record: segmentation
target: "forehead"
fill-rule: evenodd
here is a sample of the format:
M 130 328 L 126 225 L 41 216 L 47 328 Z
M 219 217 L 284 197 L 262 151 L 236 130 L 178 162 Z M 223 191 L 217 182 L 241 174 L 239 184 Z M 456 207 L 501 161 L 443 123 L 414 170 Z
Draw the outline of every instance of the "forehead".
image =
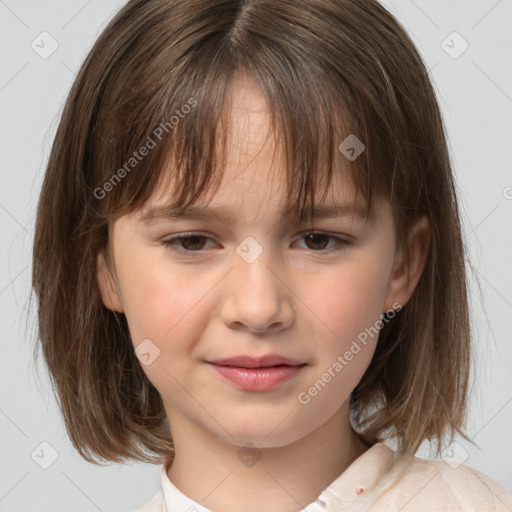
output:
M 232 158 L 228 158 L 218 185 L 206 191 L 199 197 L 194 198 L 185 208 L 176 201 L 176 178 L 174 173 L 169 172 L 165 184 L 158 186 L 140 211 L 137 219 L 147 224 L 161 220 L 198 219 L 218 219 L 235 224 L 242 219 L 250 224 L 258 223 L 266 215 L 276 221 L 282 218 L 300 221 L 310 218 L 311 210 L 307 209 L 298 212 L 296 198 L 291 195 L 287 185 L 285 163 L 282 159 L 273 160 L 263 151 L 252 158 L 249 163 Z M 334 173 L 329 184 L 323 179 L 316 182 L 312 212 L 313 218 L 318 219 L 353 216 L 357 221 L 365 220 L 367 211 L 364 199 L 356 190 L 348 173 L 341 170 Z
M 235 218 L 243 213 L 250 222 L 265 209 L 280 217 L 291 216 L 293 211 L 302 219 L 309 216 L 310 211 L 297 213 L 297 198 L 292 196 L 288 189 L 289 179 L 283 141 L 272 125 L 268 105 L 260 88 L 250 76 L 240 74 L 234 78 L 224 107 L 228 125 L 220 124 L 218 133 L 225 136 L 225 159 L 219 183 L 190 200 L 186 213 L 189 218 L 203 218 L 214 215 L 214 211 L 226 218 Z M 331 180 L 328 184 L 321 169 L 315 176 L 314 197 L 311 202 L 317 206 L 313 214 L 326 217 L 335 214 L 345 215 L 352 210 L 358 217 L 366 213 L 366 202 L 357 193 L 350 173 L 349 164 L 340 154 L 335 162 Z M 172 218 L 185 218 L 185 213 L 173 200 L 181 187 L 185 172 L 179 172 L 173 161 L 168 159 L 161 177 L 161 181 L 141 209 L 139 218 L 147 222 L 158 216 Z M 293 180 L 298 181 L 305 172 L 294 172 Z
M 243 217 L 250 223 L 255 223 L 266 214 L 276 221 L 281 218 L 292 219 L 296 214 L 294 200 L 287 192 L 283 177 L 277 171 L 270 178 L 263 173 L 264 179 L 254 177 L 247 168 L 233 177 L 233 167 L 228 165 L 216 191 L 191 203 L 185 208 L 176 203 L 172 187 L 168 185 L 152 197 L 139 212 L 138 220 L 146 224 L 161 221 L 209 219 L 216 219 L 235 223 Z M 366 218 L 366 205 L 362 198 L 355 195 L 354 189 L 348 176 L 339 175 L 333 177 L 330 186 L 326 189 L 318 188 L 313 203 L 313 218 L 318 220 L 322 219 L 351 216 L 359 222 Z M 308 208 L 297 220 L 310 219 L 310 213 Z
M 215 195 L 219 203 L 242 201 L 247 192 L 256 195 L 288 198 L 286 183 L 286 160 L 282 135 L 274 131 L 268 106 L 262 91 L 253 79 L 240 73 L 233 81 L 224 107 L 227 118 L 227 129 L 221 124 L 218 135 L 226 136 L 226 160 L 222 170 L 222 181 Z M 354 195 L 354 188 L 347 168 L 341 168 L 334 172 L 336 176 L 328 187 L 330 196 L 327 200 L 333 202 L 341 195 L 349 202 Z M 148 202 L 166 201 L 173 192 L 178 174 L 172 161 L 168 161 L 165 183 L 157 188 Z M 316 189 L 322 188 L 322 180 L 316 179 Z M 341 157 L 337 163 L 340 168 L 343 163 Z M 204 205 L 213 199 L 212 194 Z

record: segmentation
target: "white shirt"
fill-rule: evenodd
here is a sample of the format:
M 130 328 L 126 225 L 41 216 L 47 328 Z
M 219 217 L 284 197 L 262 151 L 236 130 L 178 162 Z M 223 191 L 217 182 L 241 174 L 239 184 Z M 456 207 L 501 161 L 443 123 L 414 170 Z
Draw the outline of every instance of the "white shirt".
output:
M 453 512 L 457 511 L 494 512 L 512 512 L 512 498 L 501 485 L 474 469 L 464 465 L 456 467 L 444 461 L 435 461 L 414 457 L 395 457 L 393 450 L 383 443 L 377 443 L 360 456 L 309 505 L 299 512 L 398 512 L 430 512 L 434 511 Z M 162 464 L 161 474 L 162 489 L 143 507 L 135 512 L 212 512 L 177 489 L 167 476 L 165 466 Z

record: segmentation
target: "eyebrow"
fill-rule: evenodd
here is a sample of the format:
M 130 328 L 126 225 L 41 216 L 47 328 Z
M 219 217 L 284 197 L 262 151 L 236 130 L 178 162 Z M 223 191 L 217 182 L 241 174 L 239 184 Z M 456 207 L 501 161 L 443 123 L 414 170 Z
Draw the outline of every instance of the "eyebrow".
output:
M 185 209 L 181 209 L 172 204 L 165 204 L 150 208 L 141 215 L 140 220 L 143 224 L 151 224 L 155 222 L 162 221 L 193 220 L 204 220 L 223 217 L 227 219 L 235 219 L 239 214 L 239 212 L 233 211 L 228 207 L 223 205 L 203 207 L 191 206 Z M 315 204 L 313 207 L 313 218 L 316 220 L 341 217 L 353 216 L 359 220 L 366 220 L 366 210 L 361 203 L 352 204 L 346 203 L 339 203 L 337 204 Z M 309 209 L 302 215 L 300 220 L 309 219 Z M 290 218 L 291 214 L 281 210 L 281 217 L 286 217 Z

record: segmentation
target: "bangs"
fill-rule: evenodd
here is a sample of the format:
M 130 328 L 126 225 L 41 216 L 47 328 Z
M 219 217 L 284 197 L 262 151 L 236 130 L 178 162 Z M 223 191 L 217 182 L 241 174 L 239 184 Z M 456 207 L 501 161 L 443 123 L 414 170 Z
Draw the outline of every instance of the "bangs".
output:
M 143 207 L 158 189 L 172 196 L 173 205 L 180 211 L 201 202 L 207 202 L 218 190 L 226 167 L 228 142 L 234 132 L 231 123 L 233 88 L 238 83 L 236 78 L 247 74 L 245 70 L 223 69 L 224 75 L 213 74 L 210 66 L 209 73 L 199 77 L 183 91 L 182 97 L 169 99 L 169 105 L 161 115 L 159 123 L 145 111 L 146 121 L 140 112 L 137 117 L 143 125 L 134 130 L 126 149 L 119 147 L 110 152 L 110 159 L 116 154 L 123 155 L 119 157 L 118 171 L 98 177 L 99 187 L 107 193 L 99 200 L 98 209 L 101 217 L 113 219 Z M 286 90 L 285 85 L 289 79 L 280 84 L 273 77 L 256 75 L 254 79 L 265 96 L 270 117 L 270 135 L 276 140 L 274 156 L 280 148 L 285 156 L 286 177 L 285 209 L 291 211 L 298 222 L 312 212 L 315 203 L 325 198 L 335 178 L 349 179 L 356 189 L 356 198 L 362 196 L 366 214 L 370 215 L 372 207 L 370 182 L 362 142 L 355 134 L 359 130 L 346 127 L 349 118 L 335 111 L 331 90 L 318 95 L 310 84 L 297 85 L 303 91 L 298 99 L 296 90 Z M 352 161 L 347 157 L 358 152 L 362 153 Z M 220 54 L 219 63 L 225 61 Z M 109 169 L 116 168 L 113 161 Z M 100 171 L 106 167 L 96 166 Z M 340 150 L 340 144 L 347 156 Z M 142 151 L 147 154 L 140 158 Z
M 167 32 L 155 54 L 155 44 L 140 43 L 140 50 L 129 58 L 148 61 L 146 66 L 135 66 L 128 62 L 106 92 L 98 117 L 99 137 L 97 151 L 91 153 L 101 160 L 90 165 L 95 171 L 93 182 L 94 208 L 102 219 L 113 219 L 143 207 L 155 191 L 165 183 L 173 183 L 171 193 L 174 206 L 181 210 L 201 201 L 218 190 L 226 162 L 226 146 L 230 130 L 231 93 L 239 76 L 246 76 L 255 81 L 265 98 L 270 116 L 271 132 L 284 152 L 286 160 L 287 207 L 298 221 L 312 213 L 319 187 L 323 198 L 338 175 L 349 178 L 364 206 L 367 218 L 374 212 L 372 196 L 375 192 L 391 199 L 396 161 L 400 156 L 389 119 L 393 117 L 369 97 L 376 80 L 361 61 L 348 66 L 345 54 L 351 50 L 340 48 L 340 66 L 335 70 L 317 57 L 326 51 L 318 47 L 330 43 L 320 38 L 305 46 L 299 38 L 301 27 L 291 25 L 283 41 L 270 41 L 262 31 L 257 5 L 233 28 L 237 12 L 232 9 L 232 19 L 215 17 L 217 28 L 205 27 L 194 34 L 179 53 L 174 45 L 172 30 Z M 356 81 L 366 86 L 356 89 L 353 85 Z M 149 27 L 145 38 L 152 38 Z

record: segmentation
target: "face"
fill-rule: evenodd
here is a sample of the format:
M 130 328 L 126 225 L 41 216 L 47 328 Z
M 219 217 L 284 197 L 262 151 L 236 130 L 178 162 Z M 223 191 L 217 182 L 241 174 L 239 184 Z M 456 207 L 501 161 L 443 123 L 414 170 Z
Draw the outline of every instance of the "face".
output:
M 159 215 L 146 222 L 142 216 L 152 208 L 170 203 L 173 195 L 160 188 L 141 211 L 119 218 L 111 227 L 111 242 L 118 288 L 108 286 L 105 261 L 100 253 L 98 278 L 105 306 L 125 313 L 134 347 L 143 347 L 143 370 L 162 396 L 173 436 L 185 428 L 197 429 L 236 445 L 251 444 L 261 447 L 282 446 L 297 441 L 327 422 L 344 405 L 370 363 L 378 336 L 362 341 L 365 332 L 379 324 L 381 313 L 407 301 L 395 248 L 395 234 L 390 204 L 379 202 L 376 216 L 368 221 L 342 211 L 325 218 L 314 218 L 299 226 L 281 213 L 287 195 L 284 186 L 284 158 L 273 159 L 273 138 L 266 139 L 269 117 L 263 97 L 252 82 L 239 80 L 234 91 L 233 124 L 228 163 L 219 191 L 206 203 L 199 203 L 207 217 L 172 219 Z M 324 205 L 355 205 L 350 182 L 341 173 L 336 176 Z M 244 356 L 253 360 L 231 361 L 230 366 L 212 362 Z M 272 356 L 287 358 L 284 365 Z M 273 369 L 260 367 L 278 363 Z

